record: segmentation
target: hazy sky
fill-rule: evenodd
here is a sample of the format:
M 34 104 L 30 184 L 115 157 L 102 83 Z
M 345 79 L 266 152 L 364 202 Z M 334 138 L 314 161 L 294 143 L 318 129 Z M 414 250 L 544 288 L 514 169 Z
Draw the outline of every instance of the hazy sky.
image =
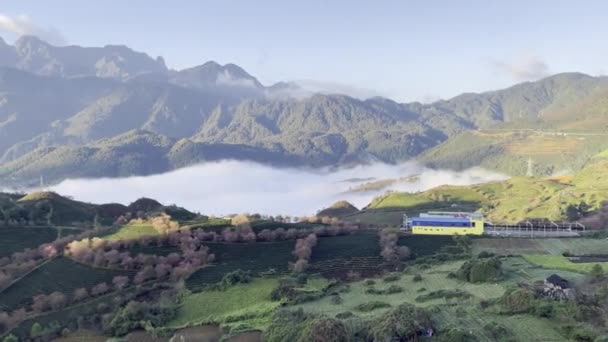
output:
M 280 1 L 250 0 L 186 1 L 119 0 L 92 1 L 72 0 L 0 0 L 0 35 L 10 42 L 20 33 L 35 33 L 54 42 L 92 46 L 111 44 L 124 44 L 155 56 L 162 55 L 170 67 L 181 68 L 197 65 L 209 60 L 239 64 L 267 85 L 280 80 L 310 80 L 342 91 L 373 95 L 379 94 L 402 101 L 447 98 L 463 92 L 501 88 L 523 80 L 537 79 L 548 74 L 567 71 L 580 71 L 595 75 L 606 73 L 608 60 L 608 1 L 463 1 L 372 1 L 332 0 Z

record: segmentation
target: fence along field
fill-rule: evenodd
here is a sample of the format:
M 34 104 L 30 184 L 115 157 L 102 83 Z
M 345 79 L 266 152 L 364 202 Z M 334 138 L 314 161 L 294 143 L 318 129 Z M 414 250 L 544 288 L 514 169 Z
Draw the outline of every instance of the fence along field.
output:
M 509 238 L 482 238 L 473 240 L 473 253 L 476 254 L 483 251 L 492 252 L 496 254 L 505 255 L 545 254 L 557 255 L 561 255 L 566 252 L 574 255 L 597 254 L 608 254 L 608 241 L 600 239 L 576 238 L 567 238 L 555 239 L 557 238 L 541 239 Z
M 33 296 L 41 294 L 49 294 L 56 291 L 64 293 L 70 299 L 75 289 L 84 288 L 88 290 L 92 287 L 100 283 L 105 282 L 111 284 L 113 277 L 121 275 L 127 275 L 130 273 L 125 271 L 96 269 L 74 262 L 67 258 L 61 257 L 52 260 L 46 263 L 0 293 L 0 311 L 11 311 L 31 304 Z
M 50 242 L 54 240 L 58 237 L 58 229 L 47 227 L 36 228 L 20 227 L 8 227 L 0 226 L 0 258 L 8 256 L 16 252 L 20 252 L 28 248 L 35 248 L 44 243 Z

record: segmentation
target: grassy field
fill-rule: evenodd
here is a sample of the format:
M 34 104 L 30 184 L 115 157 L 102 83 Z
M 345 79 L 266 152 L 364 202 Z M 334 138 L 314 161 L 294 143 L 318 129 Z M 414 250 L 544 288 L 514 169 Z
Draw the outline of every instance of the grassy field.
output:
M 359 305 L 375 301 L 382 301 L 393 305 L 404 302 L 416 303 L 416 297 L 428 292 L 420 290 L 432 291 L 444 289 L 453 289 L 458 288 L 469 292 L 475 295 L 473 302 L 479 299 L 498 298 L 504 293 L 504 287 L 496 284 L 473 284 L 447 278 L 447 274 L 458 269 L 463 262 L 452 262 L 420 272 L 423 280 L 417 282 L 413 280 L 414 274 L 400 274 L 400 280 L 385 283 L 381 278 L 376 279 L 376 284 L 371 286 L 379 290 L 395 285 L 403 288 L 402 292 L 393 294 L 383 295 L 370 294 L 365 292 L 370 288 L 364 281 L 355 282 L 350 284 L 350 291 L 339 294 L 342 299 L 342 304 L 335 304 L 332 300 L 331 296 L 325 297 L 317 301 L 296 305 L 296 309 L 301 308 L 306 311 L 322 313 L 334 317 L 340 313 L 349 311 L 361 316 L 375 316 L 379 312 L 387 309 L 380 309 L 369 312 L 358 312 L 355 308 Z M 434 299 L 419 304 L 423 306 L 445 303 L 445 299 Z
M 608 262 L 573 263 L 565 257 L 558 255 L 533 255 L 524 255 L 523 257 L 529 262 L 547 269 L 565 270 L 575 272 L 585 273 L 589 273 L 594 265 L 599 264 L 604 270 L 608 269 Z
M 222 324 L 223 327 L 237 325 L 241 328 L 246 327 L 250 329 L 262 329 L 267 325 L 274 310 L 281 305 L 279 301 L 271 301 L 271 293 L 278 283 L 278 278 L 268 278 L 254 278 L 250 284 L 238 284 L 225 290 L 207 290 L 192 294 L 183 299 L 182 304 L 179 308 L 177 316 L 168 326 L 173 327 L 180 327 L 193 326 L 210 323 Z M 300 290 L 311 292 L 323 290 L 330 284 L 326 279 L 319 277 L 311 277 L 306 285 L 301 286 Z
M 75 289 L 83 287 L 88 289 L 102 282 L 106 282 L 111 283 L 114 276 L 128 274 L 128 272 L 122 271 L 115 271 L 94 269 L 74 262 L 66 258 L 58 258 L 48 262 L 26 276 L 12 286 L 0 292 L 0 310 L 12 310 L 29 305 L 33 296 L 40 294 L 49 294 L 55 291 L 63 292 L 68 298 L 73 294 Z
M 216 259 L 212 265 L 204 268 L 194 273 L 187 281 L 188 288 L 192 290 L 199 290 L 206 285 L 220 281 L 226 273 L 239 269 L 251 272 L 257 274 L 268 272 L 279 274 L 284 273 L 288 271 L 288 261 L 294 260 L 292 253 L 295 241 L 282 241 L 271 243 L 235 243 L 231 244 L 217 243 L 210 243 L 206 244 L 210 249 L 211 253 L 215 255 Z
M 511 175 L 525 175 L 527 171 L 527 162 L 529 157 L 533 157 L 533 171 L 536 176 L 548 176 L 556 172 L 563 171 L 573 173 L 583 168 L 588 160 L 608 147 L 608 143 L 604 136 L 577 136 L 573 135 L 559 136 L 519 130 L 505 131 L 471 131 L 465 132 L 422 154 L 419 158 L 423 163 L 436 168 L 452 168 L 464 169 L 475 166 L 479 166 Z
M 148 223 L 131 223 L 121 227 L 115 232 L 111 234 L 104 237 L 104 239 L 109 240 L 123 240 L 136 239 L 143 236 L 153 236 L 159 234 L 157 230 Z
M 18 227 L 0 227 L 0 258 L 3 257 L 8 256 L 16 252 L 22 251 L 27 248 L 35 248 L 44 243 L 54 241 L 58 236 L 58 231 L 54 228 L 40 228 Z
M 222 323 L 237 322 L 248 325 L 255 329 L 266 325 L 272 312 L 280 303 L 269 300 L 271 292 L 279 281 L 273 278 L 256 278 L 251 284 L 239 284 L 231 287 L 224 291 L 216 290 L 207 290 L 189 295 L 180 307 L 176 318 L 167 325 L 171 327 L 183 327 L 193 325 L 199 325 L 203 323 Z
M 608 166 L 608 160 L 597 156 L 575 176 L 559 180 L 551 178 L 514 177 L 505 181 L 468 186 L 442 186 L 422 192 L 414 193 L 391 192 L 377 197 L 360 213 L 347 217 L 347 220 L 375 224 L 400 225 L 402 214 L 415 215 L 419 213 L 434 210 L 459 211 L 478 211 L 484 214 L 489 221 L 515 223 L 531 218 L 545 218 L 553 220 L 562 220 L 564 212 L 569 203 L 577 205 L 583 201 L 593 208 L 597 208 L 603 200 L 608 200 L 608 178 L 601 176 Z
M 510 257 L 503 260 L 503 268 L 507 270 L 501 283 L 508 286 L 514 286 L 521 282 L 531 283 L 532 282 L 545 279 L 551 275 L 557 273 L 564 278 L 575 284 L 584 280 L 585 275 L 575 270 L 570 270 L 551 268 L 544 268 L 528 261 L 526 257 Z
M 608 241 L 599 239 L 575 238 L 564 238 L 536 239 L 514 238 L 481 238 L 473 240 L 473 253 L 477 254 L 482 251 L 486 251 L 501 255 L 547 254 L 556 255 L 561 255 L 566 252 L 577 255 L 592 254 L 608 254 Z
M 538 267 L 519 257 L 503 259 L 504 278 L 498 282 L 474 284 L 447 277 L 448 273 L 456 271 L 462 263 L 461 261 L 449 262 L 434 266 L 428 269 L 413 268 L 406 273 L 397 273 L 401 278 L 396 281 L 386 282 L 381 278 L 376 278 L 373 285 L 365 284 L 367 280 L 351 283 L 348 291 L 337 291 L 341 301 L 336 301 L 333 294 L 315 301 L 296 305 L 291 309 L 302 309 L 307 312 L 320 313 L 333 317 L 346 312 L 354 313 L 354 317 L 345 321 L 348 327 L 360 320 L 375 317 L 389 308 L 380 308 L 367 312 L 358 311 L 358 306 L 376 301 L 390 304 L 391 307 L 406 302 L 432 309 L 434 320 L 438 328 L 443 329 L 453 327 L 463 328 L 479 337 L 481 341 L 494 341 L 483 328 L 487 324 L 493 322 L 500 323 L 509 329 L 516 341 L 560 341 L 564 338 L 558 333 L 559 327 L 551 320 L 528 315 L 499 315 L 483 311 L 479 307 L 478 303 L 482 300 L 499 298 L 507 288 L 522 282 L 532 282 L 542 280 L 554 273 L 558 273 L 565 278 L 575 283 L 582 280 L 584 276 L 578 273 Z M 434 291 L 460 289 L 472 295 L 470 298 L 452 299 L 437 298 L 426 301 L 417 300 L 420 296 Z M 391 294 L 368 294 L 370 287 L 380 291 L 391 286 L 398 286 L 402 288 L 402 292 Z M 418 281 L 414 280 L 414 274 L 420 274 L 422 279 Z
M 476 307 L 470 306 L 460 306 L 456 309 L 448 306 L 442 306 L 440 310 L 433 315 L 439 329 L 459 328 L 469 332 L 477 337 L 479 341 L 495 341 L 496 339 L 483 328 L 490 323 L 497 323 L 502 325 L 510 332 L 513 341 L 530 342 L 565 341 L 566 339 L 559 332 L 560 327 L 554 320 L 535 316 L 527 314 L 513 315 L 499 315 L 483 311 Z
M 212 231 L 221 232 L 225 228 L 231 225 L 231 220 L 223 218 L 209 217 L 210 218 L 192 220 L 188 221 L 179 221 L 180 226 L 188 226 L 192 228 L 203 228 L 208 231 Z

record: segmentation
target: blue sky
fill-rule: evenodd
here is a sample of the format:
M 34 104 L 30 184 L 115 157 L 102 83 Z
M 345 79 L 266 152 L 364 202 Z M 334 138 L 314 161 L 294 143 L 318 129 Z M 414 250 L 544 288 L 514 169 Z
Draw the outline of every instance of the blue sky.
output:
M 318 0 L 286 1 L 233 1 L 229 0 L 201 1 L 108 0 L 102 1 L 62 0 L 0 0 L 0 35 L 10 42 L 21 32 L 35 33 L 54 42 L 89 46 L 124 44 L 154 56 L 162 55 L 170 68 L 182 68 L 197 65 L 209 60 L 240 65 L 265 84 L 286 80 L 304 80 L 347 92 L 386 96 L 400 101 L 446 99 L 463 92 L 490 90 L 560 72 L 579 71 L 595 75 L 608 73 L 608 1 L 435 1 L 322 1 Z

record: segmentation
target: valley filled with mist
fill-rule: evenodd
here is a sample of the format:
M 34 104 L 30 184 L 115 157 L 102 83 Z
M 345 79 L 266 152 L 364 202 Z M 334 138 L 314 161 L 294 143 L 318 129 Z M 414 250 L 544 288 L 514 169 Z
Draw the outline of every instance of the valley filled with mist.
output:
M 313 215 L 319 210 L 341 200 L 346 200 L 360 208 L 365 207 L 375 197 L 388 191 L 400 191 L 415 192 L 427 190 L 442 185 L 468 185 L 503 180 L 507 176 L 477 168 L 460 171 L 432 170 L 413 162 L 395 165 L 380 163 L 339 169 L 277 168 L 256 163 L 235 161 L 223 161 L 184 168 L 179 170 L 158 175 L 142 177 L 88 179 L 68 179 L 48 189 L 77 200 L 99 204 L 112 202 L 128 204 L 141 197 L 155 198 L 163 203 L 173 203 L 201 213 L 217 215 L 246 212 L 273 215 L 282 214 L 302 216 Z M 374 182 L 381 184 L 368 188 L 361 186 Z

